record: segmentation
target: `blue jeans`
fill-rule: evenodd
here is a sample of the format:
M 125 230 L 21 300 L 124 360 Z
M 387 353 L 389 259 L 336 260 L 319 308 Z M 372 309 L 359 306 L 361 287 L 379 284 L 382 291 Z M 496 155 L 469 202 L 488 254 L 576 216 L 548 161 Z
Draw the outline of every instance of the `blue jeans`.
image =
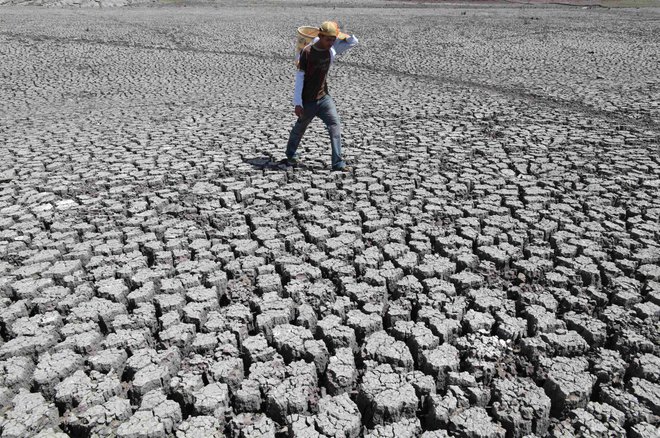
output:
M 339 116 L 333 100 L 330 95 L 326 95 L 320 99 L 315 101 L 305 101 L 303 104 L 304 112 L 302 117 L 298 118 L 291 131 L 288 142 L 286 152 L 287 159 L 297 158 L 297 149 L 302 137 L 313 118 L 317 116 L 324 122 L 330 135 L 332 155 L 332 168 L 342 168 L 346 165 L 341 155 L 341 129 Z

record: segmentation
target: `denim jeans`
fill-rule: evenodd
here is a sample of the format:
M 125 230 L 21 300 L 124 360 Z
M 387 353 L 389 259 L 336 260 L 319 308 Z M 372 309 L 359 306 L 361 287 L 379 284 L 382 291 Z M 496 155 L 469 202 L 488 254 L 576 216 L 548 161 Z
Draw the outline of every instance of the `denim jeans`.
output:
M 332 168 L 342 168 L 346 165 L 341 155 L 341 129 L 339 116 L 333 100 L 330 95 L 326 95 L 320 99 L 315 101 L 305 101 L 303 104 L 304 112 L 302 117 L 298 118 L 291 131 L 288 142 L 286 152 L 287 158 L 297 158 L 297 149 L 302 137 L 313 118 L 317 116 L 324 122 L 330 135 L 332 155 Z

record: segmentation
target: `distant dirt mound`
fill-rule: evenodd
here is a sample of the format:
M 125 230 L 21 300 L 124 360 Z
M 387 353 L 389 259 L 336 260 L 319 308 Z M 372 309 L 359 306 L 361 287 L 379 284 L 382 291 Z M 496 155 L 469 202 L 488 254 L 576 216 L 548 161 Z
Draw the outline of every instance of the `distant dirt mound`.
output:
M 119 7 L 124 6 L 147 5 L 160 3 L 154 0 L 0 0 L 0 5 L 32 6 L 55 7 L 70 7 L 93 8 Z M 159 2 L 162 3 L 168 3 L 166 2 Z
M 660 6 L 660 0 L 395 0 L 404 2 L 413 3 L 438 4 L 463 4 L 486 5 L 518 4 L 525 5 L 553 5 L 566 6 L 589 7 L 597 7 L 614 8 L 621 7 L 625 8 L 638 7 L 656 7 Z

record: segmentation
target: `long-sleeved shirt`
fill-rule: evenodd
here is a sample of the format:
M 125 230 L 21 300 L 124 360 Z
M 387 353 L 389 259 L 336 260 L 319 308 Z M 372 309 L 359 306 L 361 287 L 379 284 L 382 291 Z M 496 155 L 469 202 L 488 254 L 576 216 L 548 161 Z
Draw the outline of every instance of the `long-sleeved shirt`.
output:
M 295 80 L 293 104 L 297 106 L 302 106 L 304 101 L 315 100 L 319 99 L 328 93 L 326 78 L 330 66 L 334 61 L 336 56 L 341 54 L 358 44 L 358 40 L 353 34 L 345 40 L 337 39 L 333 45 L 329 50 L 320 50 L 313 45 L 320 39 L 317 36 L 311 43 L 301 50 Z

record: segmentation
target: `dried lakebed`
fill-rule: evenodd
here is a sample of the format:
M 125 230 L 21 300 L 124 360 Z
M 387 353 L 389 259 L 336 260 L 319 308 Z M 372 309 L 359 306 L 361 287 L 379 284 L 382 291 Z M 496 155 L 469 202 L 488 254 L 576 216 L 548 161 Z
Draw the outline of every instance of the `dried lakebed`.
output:
M 406 5 L 374 2 L 348 3 L 331 10 L 292 3 L 108 9 L 104 10 L 0 7 L 0 437 L 493 437 L 658 437 L 660 421 L 660 209 L 658 11 L 550 7 Z M 330 147 L 323 125 L 315 121 L 302 141 L 302 168 L 278 166 L 292 124 L 293 40 L 296 27 L 335 17 L 362 42 L 332 68 L 329 85 L 342 117 L 346 157 L 355 170 L 348 174 L 329 173 Z

